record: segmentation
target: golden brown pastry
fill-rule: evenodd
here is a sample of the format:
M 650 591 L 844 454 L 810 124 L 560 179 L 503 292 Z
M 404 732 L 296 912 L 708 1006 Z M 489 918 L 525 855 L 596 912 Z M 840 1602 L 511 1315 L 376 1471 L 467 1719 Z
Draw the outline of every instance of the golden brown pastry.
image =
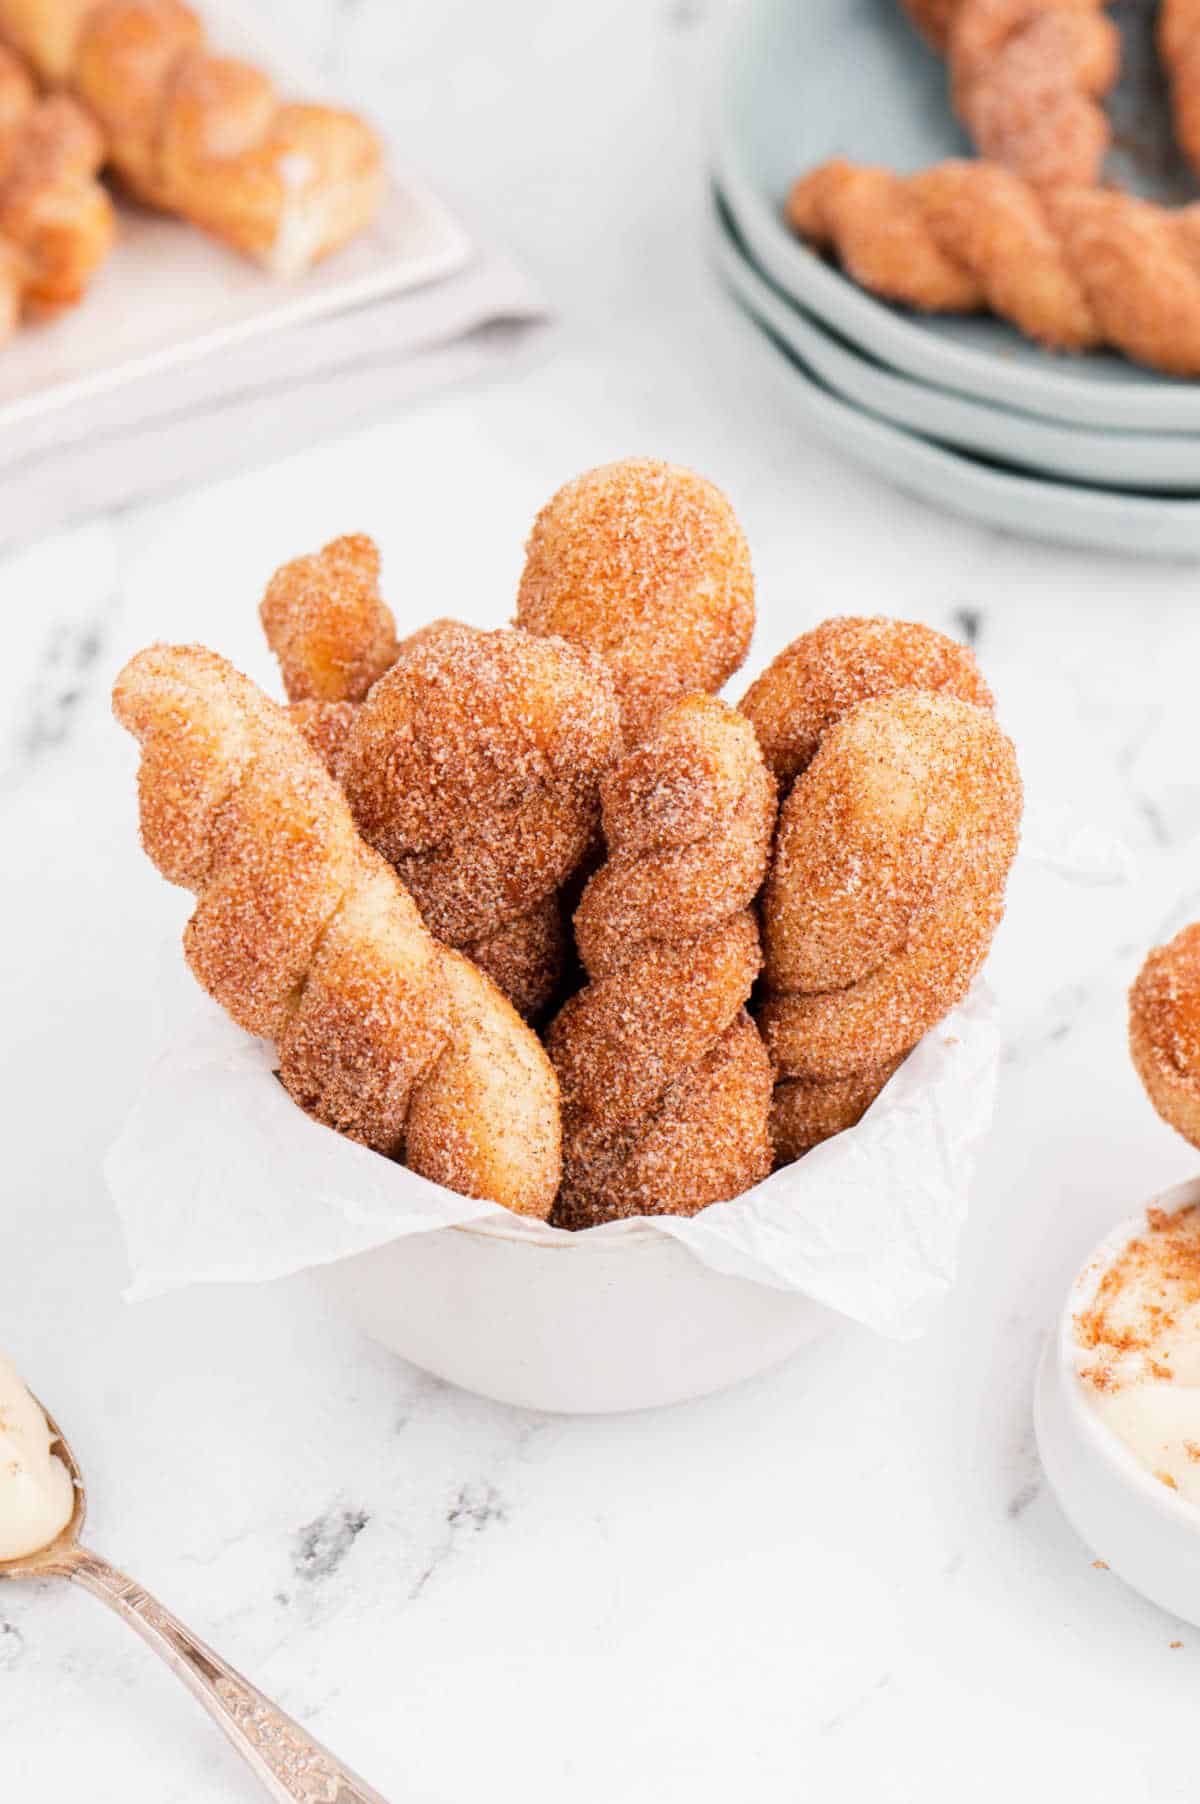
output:
M 617 703 L 604 665 L 559 639 L 540 638 L 513 628 L 489 633 L 447 622 L 415 640 L 360 706 L 335 766 L 363 835 L 400 871 L 433 931 L 481 963 L 526 1014 L 536 1014 L 550 1001 L 561 974 L 564 944 L 558 893 L 582 863 L 598 832 L 600 780 L 619 752 Z
M 879 617 L 843 617 L 827 620 L 786 647 L 751 686 L 740 706 L 754 724 L 765 759 L 785 799 L 795 779 L 809 767 L 828 729 L 861 702 L 911 688 L 946 692 L 982 708 L 992 708 L 992 697 L 970 649 L 924 625 Z M 772 1110 L 772 1134 L 777 1164 L 789 1163 L 814 1145 L 856 1124 L 902 1060 L 898 1055 L 829 1081 L 783 1076 L 776 1086 Z
M 1193 1145 L 1200 1147 L 1200 925 L 1189 925 L 1164 946 L 1151 951 L 1130 993 L 1130 1046 L 1134 1065 L 1159 1116 Z
M 960 0 L 901 0 L 904 9 L 913 23 L 933 49 L 944 52 L 948 44 L 951 24 L 960 4 Z
M 775 1084 L 771 1112 L 771 1136 L 776 1167 L 792 1163 L 815 1146 L 857 1125 L 903 1061 L 903 1054 L 878 1066 L 868 1066 L 846 1077 L 825 1080 L 781 1079 Z
M 195 892 L 198 903 L 184 935 L 187 960 L 198 980 L 243 1028 L 276 1043 L 281 1079 L 294 1099 L 316 1118 L 455 1191 L 500 1202 L 516 1212 L 546 1217 L 557 1189 L 560 1161 L 558 1097 L 554 1075 L 537 1041 L 482 972 L 432 939 L 397 874 L 361 841 L 340 790 L 281 710 L 218 656 L 201 648 L 156 646 L 137 655 L 120 674 L 114 692 L 114 712 L 143 748 L 138 781 L 143 845 L 164 877 Z
M 949 59 L 953 105 L 982 155 L 1038 186 L 1089 186 L 1097 183 L 1112 134 L 1101 103 L 1118 78 L 1121 42 L 1116 25 L 1104 13 L 1107 0 L 903 0 L 918 29 Z
M 1194 169 L 1200 174 L 1200 5 L 1197 0 L 1161 0 L 1158 12 L 1157 30 L 1160 59 L 1167 76 L 1176 139 Z
M 299 558 L 279 568 L 269 584 L 259 612 L 264 632 L 279 662 L 286 692 L 293 702 L 358 702 L 395 662 L 400 652 L 392 613 L 380 594 L 380 555 L 374 542 L 365 535 L 349 535 L 331 542 L 318 554 Z
M 884 298 L 922 311 L 959 313 L 989 310 L 1050 349 L 1076 351 L 1107 345 L 1142 364 L 1179 376 L 1200 375 L 1200 204 L 1172 210 L 1107 189 L 1064 189 L 1041 193 L 995 163 L 947 162 L 910 177 L 833 160 L 798 180 L 789 195 L 785 215 L 794 232 L 814 247 L 835 253 L 855 282 Z
M 578 947 L 590 981 L 552 1022 L 546 1040 L 563 1089 L 564 1175 L 555 1221 L 574 1229 L 621 1217 L 656 1213 L 693 1214 L 710 1203 L 737 1195 L 769 1173 L 771 1072 L 764 1048 L 745 1008 L 760 965 L 758 932 L 751 905 L 767 868 L 776 797 L 749 724 L 735 710 L 705 695 L 679 702 L 602 784 L 607 861 L 589 883 L 575 918 Z
M 783 793 L 810 763 L 825 732 L 854 705 L 905 688 L 946 691 L 980 707 L 991 708 L 994 701 L 970 648 L 926 626 L 884 617 L 834 617 L 789 643 L 753 683 L 739 706 L 754 724 L 763 754 Z
M 400 643 L 379 589 L 379 554 L 369 539 L 337 540 L 317 555 L 288 564 L 272 579 L 260 613 L 302 731 L 344 788 L 362 833 L 399 870 L 435 934 L 470 954 L 527 1017 L 542 1012 L 558 989 L 567 947 L 559 894 L 597 838 L 600 779 L 620 751 L 618 713 L 610 677 L 601 663 L 558 639 L 541 638 L 513 629 L 487 633 L 447 620 L 435 621 Z
M 347 111 L 282 102 L 266 74 L 246 64 L 210 53 L 199 16 L 179 0 L 0 0 L 0 31 L 29 59 L 43 79 L 68 88 L 90 109 L 104 137 L 108 159 L 129 190 L 146 203 L 183 216 L 283 276 L 295 276 L 363 230 L 377 213 L 385 186 L 380 142 L 363 121 Z
M 537 634 L 556 634 L 602 658 L 611 671 L 620 700 L 626 743 L 636 743 L 669 706 L 693 691 L 716 692 L 744 661 L 754 627 L 754 598 L 749 549 L 729 502 L 712 484 L 684 468 L 647 459 L 630 459 L 585 473 L 560 489 L 537 517 L 530 537 L 517 600 L 517 625 Z
M 1022 789 L 1012 747 L 988 711 L 950 695 L 909 689 L 860 703 L 831 726 L 783 805 L 773 861 L 762 901 L 766 996 L 758 1019 L 780 1083 L 837 1088 L 783 1096 L 775 1122 L 783 1157 L 814 1143 L 810 1124 L 856 1120 L 898 1061 L 965 996 L 985 957 L 1003 911 L 1005 882 L 1018 843 Z
M 102 161 L 103 144 L 93 123 L 78 105 L 62 94 L 39 99 L 30 72 L 16 55 L 0 46 L 0 338 L 7 337 L 25 311 L 43 315 L 76 304 L 111 248 L 115 234 L 114 214 L 109 196 L 96 178 Z

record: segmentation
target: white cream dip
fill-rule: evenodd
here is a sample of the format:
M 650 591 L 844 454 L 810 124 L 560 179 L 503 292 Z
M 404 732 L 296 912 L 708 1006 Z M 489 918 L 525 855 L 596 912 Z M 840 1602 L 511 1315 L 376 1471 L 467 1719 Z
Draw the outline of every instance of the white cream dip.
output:
M 62 1461 L 52 1451 L 53 1441 L 46 1417 L 10 1363 L 0 1353 L 0 1562 L 23 1558 L 49 1545 L 70 1521 L 75 1505 L 74 1483 Z
M 1100 1276 L 1092 1301 L 1076 1315 L 1077 1370 L 1091 1408 L 1148 1472 L 1185 1500 L 1200 1507 L 1200 1205 L 1170 1215 L 1148 1210 L 1146 1231 L 1134 1237 Z

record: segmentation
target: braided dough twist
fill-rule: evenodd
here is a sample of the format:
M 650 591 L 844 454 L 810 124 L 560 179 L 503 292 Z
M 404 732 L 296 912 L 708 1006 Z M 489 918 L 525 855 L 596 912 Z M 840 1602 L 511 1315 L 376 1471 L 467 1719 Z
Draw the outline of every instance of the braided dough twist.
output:
M 389 866 L 360 840 L 343 795 L 282 710 L 218 656 L 201 648 L 156 646 L 138 654 L 116 679 L 113 709 L 143 749 L 138 781 L 143 846 L 164 877 L 195 892 L 198 903 L 185 932 L 186 958 L 198 980 L 239 1025 L 277 1045 L 280 1077 L 293 1098 L 317 1119 L 456 1191 L 501 1203 L 520 1213 L 548 1216 L 560 1174 L 560 1133 L 556 1079 L 537 1041 L 483 974 L 430 937 L 409 894 Z
M 925 625 L 881 617 L 832 617 L 788 644 L 756 679 L 739 705 L 754 725 L 763 754 L 785 797 L 795 779 L 809 766 L 826 731 L 854 705 L 908 688 L 947 692 L 983 708 L 992 709 L 994 700 L 970 648 Z
M 370 539 L 346 538 L 280 569 L 268 588 L 260 614 L 302 729 L 343 786 L 361 833 L 400 872 L 434 934 L 470 954 L 527 1016 L 542 1012 L 557 988 L 566 953 L 559 893 L 597 840 L 600 780 L 619 752 L 619 714 L 609 674 L 601 662 L 562 641 L 511 629 L 487 633 L 443 619 L 398 644 L 391 614 L 379 593 L 379 557 Z
M 19 58 L 0 46 L 0 341 L 9 336 L 25 310 L 45 313 L 77 303 L 114 242 L 115 224 L 111 200 L 96 178 L 103 159 L 103 140 L 87 114 L 65 95 L 38 99 L 30 73 Z
M 184 0 L 0 0 L 0 32 L 25 55 L 45 82 L 70 89 L 93 113 L 105 140 L 108 159 L 130 191 L 148 204 L 184 217 L 284 276 L 296 275 L 364 229 L 377 211 L 384 191 L 380 141 L 356 115 L 326 107 L 281 102 L 267 75 L 247 64 L 215 55 L 206 46 L 204 26 Z
M 1160 0 L 1157 28 L 1159 56 L 1168 79 L 1175 136 L 1193 169 L 1200 174 L 1200 0 Z
M 729 501 L 713 484 L 686 468 L 635 457 L 587 472 L 563 486 L 537 516 L 529 538 L 517 601 L 516 624 L 534 633 L 558 635 L 601 658 L 610 669 L 620 702 L 626 744 L 636 744 L 668 708 L 696 690 L 715 693 L 741 665 L 748 650 L 754 626 L 754 591 L 748 546 Z
M 759 1022 L 783 1090 L 775 1115 L 781 1156 L 788 1157 L 819 1138 L 830 1117 L 841 1127 L 858 1118 L 900 1059 L 965 996 L 987 953 L 1002 913 L 1006 877 L 1017 847 L 1022 790 L 1012 747 L 988 712 L 949 693 L 902 689 L 855 705 L 823 735 L 818 752 L 784 801 L 773 863 L 762 901 L 767 996 Z M 822 1086 L 806 1094 L 788 1085 Z
M 994 702 L 970 649 L 926 626 L 882 617 L 840 617 L 826 621 L 789 644 L 762 673 L 744 697 L 740 707 L 754 725 L 765 758 L 780 785 L 785 802 L 795 779 L 808 769 L 828 729 L 861 702 L 909 689 L 945 692 L 987 710 Z M 776 1085 L 772 1110 L 772 1132 L 777 1162 L 787 1164 L 818 1143 L 856 1124 L 902 1060 L 899 1054 L 846 1075 L 827 1079 L 783 1076 Z
M 690 1214 L 743 1191 L 770 1171 L 768 1127 L 771 1075 L 766 1053 L 745 1008 L 760 965 L 758 930 L 750 907 L 767 868 L 776 796 L 748 721 L 715 698 L 695 696 L 678 703 L 602 784 L 607 861 L 589 883 L 575 918 L 577 944 L 590 981 L 552 1021 L 546 1040 L 562 1086 L 564 1114 L 564 1180 L 555 1219 L 572 1228 L 648 1213 Z
M 855 282 L 888 300 L 927 312 L 962 313 L 989 310 L 1050 349 L 1077 351 L 1107 345 L 1144 364 L 1181 377 L 1200 375 L 1200 204 L 1172 210 L 1110 190 L 1067 189 L 1041 192 L 997 164 L 950 161 L 909 177 L 836 159 L 800 178 L 789 194 L 784 214 L 791 228 L 812 246 L 836 253 Z
M 953 106 L 981 153 L 1038 186 L 1089 186 L 1097 182 L 1112 134 L 1100 102 L 1116 82 L 1120 58 L 1119 32 L 1103 10 L 1108 0 L 902 0 L 907 11 L 932 44 L 949 58 Z
M 1132 1060 L 1149 1098 L 1159 1115 L 1194 1146 L 1200 1147 L 1200 923 L 1185 927 L 1171 942 L 1150 952 L 1131 990 L 1129 1002 L 1129 1031 Z

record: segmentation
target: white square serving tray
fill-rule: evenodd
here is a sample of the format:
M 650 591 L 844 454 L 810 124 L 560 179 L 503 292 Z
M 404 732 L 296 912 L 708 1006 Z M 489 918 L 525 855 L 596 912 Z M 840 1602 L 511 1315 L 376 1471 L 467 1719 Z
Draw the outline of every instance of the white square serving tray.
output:
M 393 159 L 385 203 L 372 229 L 296 281 L 282 282 L 183 221 L 142 210 L 120 197 L 118 243 L 81 305 L 53 322 L 22 327 L 0 351 L 0 443 L 10 455 L 21 450 L 22 430 L 63 410 L 212 354 L 221 348 L 406 291 L 449 275 L 470 260 L 472 247 L 464 228 L 424 185 L 397 172 Z M 293 57 L 262 37 L 258 19 L 235 0 L 205 0 L 205 16 L 215 48 L 262 64 L 285 95 L 353 105 L 352 98 L 327 93 L 321 79 L 295 67 Z

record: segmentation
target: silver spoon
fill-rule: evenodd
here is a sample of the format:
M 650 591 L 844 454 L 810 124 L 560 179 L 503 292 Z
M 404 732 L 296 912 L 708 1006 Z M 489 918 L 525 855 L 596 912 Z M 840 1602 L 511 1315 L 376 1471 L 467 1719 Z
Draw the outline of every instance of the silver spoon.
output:
M 43 1412 L 74 1486 L 75 1504 L 71 1520 L 51 1545 L 27 1557 L 0 1562 L 0 1579 L 67 1578 L 97 1596 L 132 1626 L 193 1692 L 278 1804 L 387 1804 L 384 1800 L 201 1641 L 136 1583 L 78 1543 L 86 1513 L 86 1496 L 78 1464 L 53 1418 Z

